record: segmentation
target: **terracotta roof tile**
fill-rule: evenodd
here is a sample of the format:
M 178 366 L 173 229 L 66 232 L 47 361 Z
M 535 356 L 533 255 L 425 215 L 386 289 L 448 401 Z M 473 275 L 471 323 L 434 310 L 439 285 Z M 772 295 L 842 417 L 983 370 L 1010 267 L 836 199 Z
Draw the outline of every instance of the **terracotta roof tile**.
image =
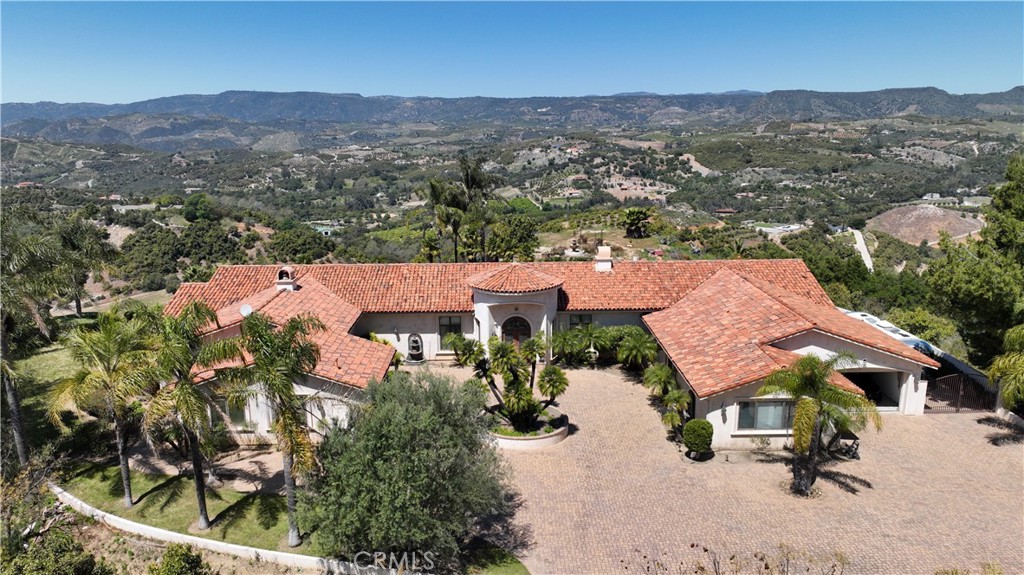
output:
M 595 272 L 593 262 L 553 262 L 516 264 L 522 268 L 559 278 L 564 282 L 559 291 L 559 310 L 657 310 L 667 308 L 720 269 L 730 269 L 768 282 L 824 305 L 833 305 L 801 259 L 784 260 L 714 260 L 651 262 L 616 262 L 611 272 Z M 509 267 L 508 263 L 466 263 L 462 264 L 331 264 L 295 266 L 298 278 L 311 276 L 349 303 L 367 313 L 412 312 L 471 312 L 473 308 L 471 277 Z M 239 265 L 220 267 L 203 289 L 190 288 L 175 295 L 167 309 L 176 312 L 183 304 L 178 300 L 199 297 L 216 310 L 273 285 L 280 265 Z
M 470 287 L 489 292 L 500 293 L 529 293 L 543 291 L 559 287 L 563 284 L 563 280 L 559 278 L 526 265 L 518 263 L 511 263 L 469 277 L 466 282 Z
M 789 364 L 786 353 L 769 345 L 786 337 L 815 329 L 908 359 L 924 365 L 935 365 L 934 361 L 913 349 L 878 332 L 868 325 L 848 317 L 833 306 L 817 303 L 751 275 L 741 275 L 729 269 L 723 269 L 665 310 L 644 316 L 643 320 L 699 397 L 705 397 L 757 381 L 778 368 Z

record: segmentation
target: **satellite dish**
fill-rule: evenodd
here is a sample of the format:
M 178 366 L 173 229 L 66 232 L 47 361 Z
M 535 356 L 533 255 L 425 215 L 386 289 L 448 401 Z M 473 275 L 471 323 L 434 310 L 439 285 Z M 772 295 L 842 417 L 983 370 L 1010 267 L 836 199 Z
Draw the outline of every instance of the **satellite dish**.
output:
M 243 317 L 247 317 L 251 315 L 253 311 L 252 305 L 247 304 L 243 304 L 240 309 L 240 313 Z

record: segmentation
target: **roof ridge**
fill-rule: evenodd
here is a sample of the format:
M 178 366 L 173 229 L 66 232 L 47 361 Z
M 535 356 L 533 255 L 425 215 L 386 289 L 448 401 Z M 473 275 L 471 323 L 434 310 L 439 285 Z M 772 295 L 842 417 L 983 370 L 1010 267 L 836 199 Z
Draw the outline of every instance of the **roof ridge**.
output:
M 744 274 L 733 272 L 744 281 L 759 291 L 780 304 L 801 318 L 810 323 L 812 327 L 817 328 L 821 327 L 817 321 L 808 317 L 796 309 L 788 303 L 777 296 L 764 289 L 764 287 L 757 284 L 761 282 L 755 278 L 748 277 Z M 797 297 L 803 297 L 776 286 L 772 286 Z M 819 305 L 807 298 L 802 298 L 812 305 Z M 771 341 L 776 341 L 780 338 L 776 339 Z

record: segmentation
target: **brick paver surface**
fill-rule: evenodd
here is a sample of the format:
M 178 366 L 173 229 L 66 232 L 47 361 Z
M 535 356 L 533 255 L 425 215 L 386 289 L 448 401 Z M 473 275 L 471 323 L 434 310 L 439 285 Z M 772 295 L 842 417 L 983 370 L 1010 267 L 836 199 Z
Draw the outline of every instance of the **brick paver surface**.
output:
M 665 440 L 665 431 L 643 388 L 626 380 L 618 370 L 571 370 L 569 390 L 559 403 L 577 429 L 564 443 L 534 452 L 504 452 L 525 502 L 516 520 L 532 530 L 533 544 L 523 559 L 532 573 L 635 573 L 643 554 L 663 555 L 673 563 L 694 558 L 690 543 L 699 543 L 729 554 L 750 557 L 754 551 L 774 551 L 780 543 L 820 557 L 838 550 L 852 561 L 846 573 L 933 574 L 937 569 L 958 567 L 980 572 L 982 562 L 998 561 L 1007 574 L 1024 573 L 1024 444 L 991 445 L 985 437 L 1001 431 L 979 423 L 980 414 L 959 414 L 916 416 L 886 415 L 882 433 L 862 432 L 861 460 L 841 463 L 831 469 L 846 475 L 856 494 L 819 478 L 820 497 L 808 500 L 793 498 L 780 487 L 789 479 L 788 469 L 773 456 L 763 457 L 741 452 L 721 453 L 712 461 L 697 464 L 681 458 L 676 448 Z M 622 562 L 634 564 L 627 572 Z

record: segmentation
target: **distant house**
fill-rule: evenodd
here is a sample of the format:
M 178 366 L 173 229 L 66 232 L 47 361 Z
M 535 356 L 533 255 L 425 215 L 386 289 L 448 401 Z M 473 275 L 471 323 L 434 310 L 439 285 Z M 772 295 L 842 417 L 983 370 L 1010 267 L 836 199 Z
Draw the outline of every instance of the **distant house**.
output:
M 423 264 L 334 264 L 294 266 L 220 266 L 208 283 L 183 283 L 164 311 L 175 315 L 190 301 L 201 300 L 217 311 L 217 323 L 208 328 L 207 337 L 216 339 L 237 334 L 244 316 L 257 310 L 279 324 L 299 313 L 315 313 L 328 327 L 314 338 L 320 348 L 320 361 L 307 376 L 295 382 L 299 393 L 325 399 L 317 420 L 347 417 L 350 404 L 360 401 L 369 381 L 385 377 L 396 350 L 412 362 L 451 359 L 442 339 L 451 332 L 485 343 L 492 335 L 513 343 L 586 324 L 643 326 L 659 342 L 659 359 L 673 368 L 681 387 L 693 397 L 689 416 L 708 419 L 715 427 L 714 445 L 718 448 L 750 448 L 750 438 L 764 437 L 777 448 L 790 436 L 794 402 L 782 397 L 757 397 L 756 392 L 767 375 L 808 353 L 826 357 L 842 350 L 852 352 L 859 361 L 842 368 L 834 383 L 852 392 L 882 397 L 901 414 L 922 414 L 927 383 L 921 380 L 921 368 L 938 366 L 933 359 L 838 310 L 801 260 L 721 260 L 613 262 L 609 251 L 603 249 L 593 262 Z M 227 422 L 229 428 L 254 438 L 269 434 L 272 415 L 266 402 L 256 396 Z M 200 374 L 212 399 L 221 397 L 213 370 Z M 369 341 L 371 332 L 387 344 Z
M 34 182 L 30 181 L 24 181 L 26 182 L 21 182 L 15 185 L 14 187 L 19 189 L 31 187 L 35 187 L 36 185 Z
M 738 213 L 738 210 L 731 208 L 720 208 L 716 209 L 714 213 L 718 215 L 730 215 Z

